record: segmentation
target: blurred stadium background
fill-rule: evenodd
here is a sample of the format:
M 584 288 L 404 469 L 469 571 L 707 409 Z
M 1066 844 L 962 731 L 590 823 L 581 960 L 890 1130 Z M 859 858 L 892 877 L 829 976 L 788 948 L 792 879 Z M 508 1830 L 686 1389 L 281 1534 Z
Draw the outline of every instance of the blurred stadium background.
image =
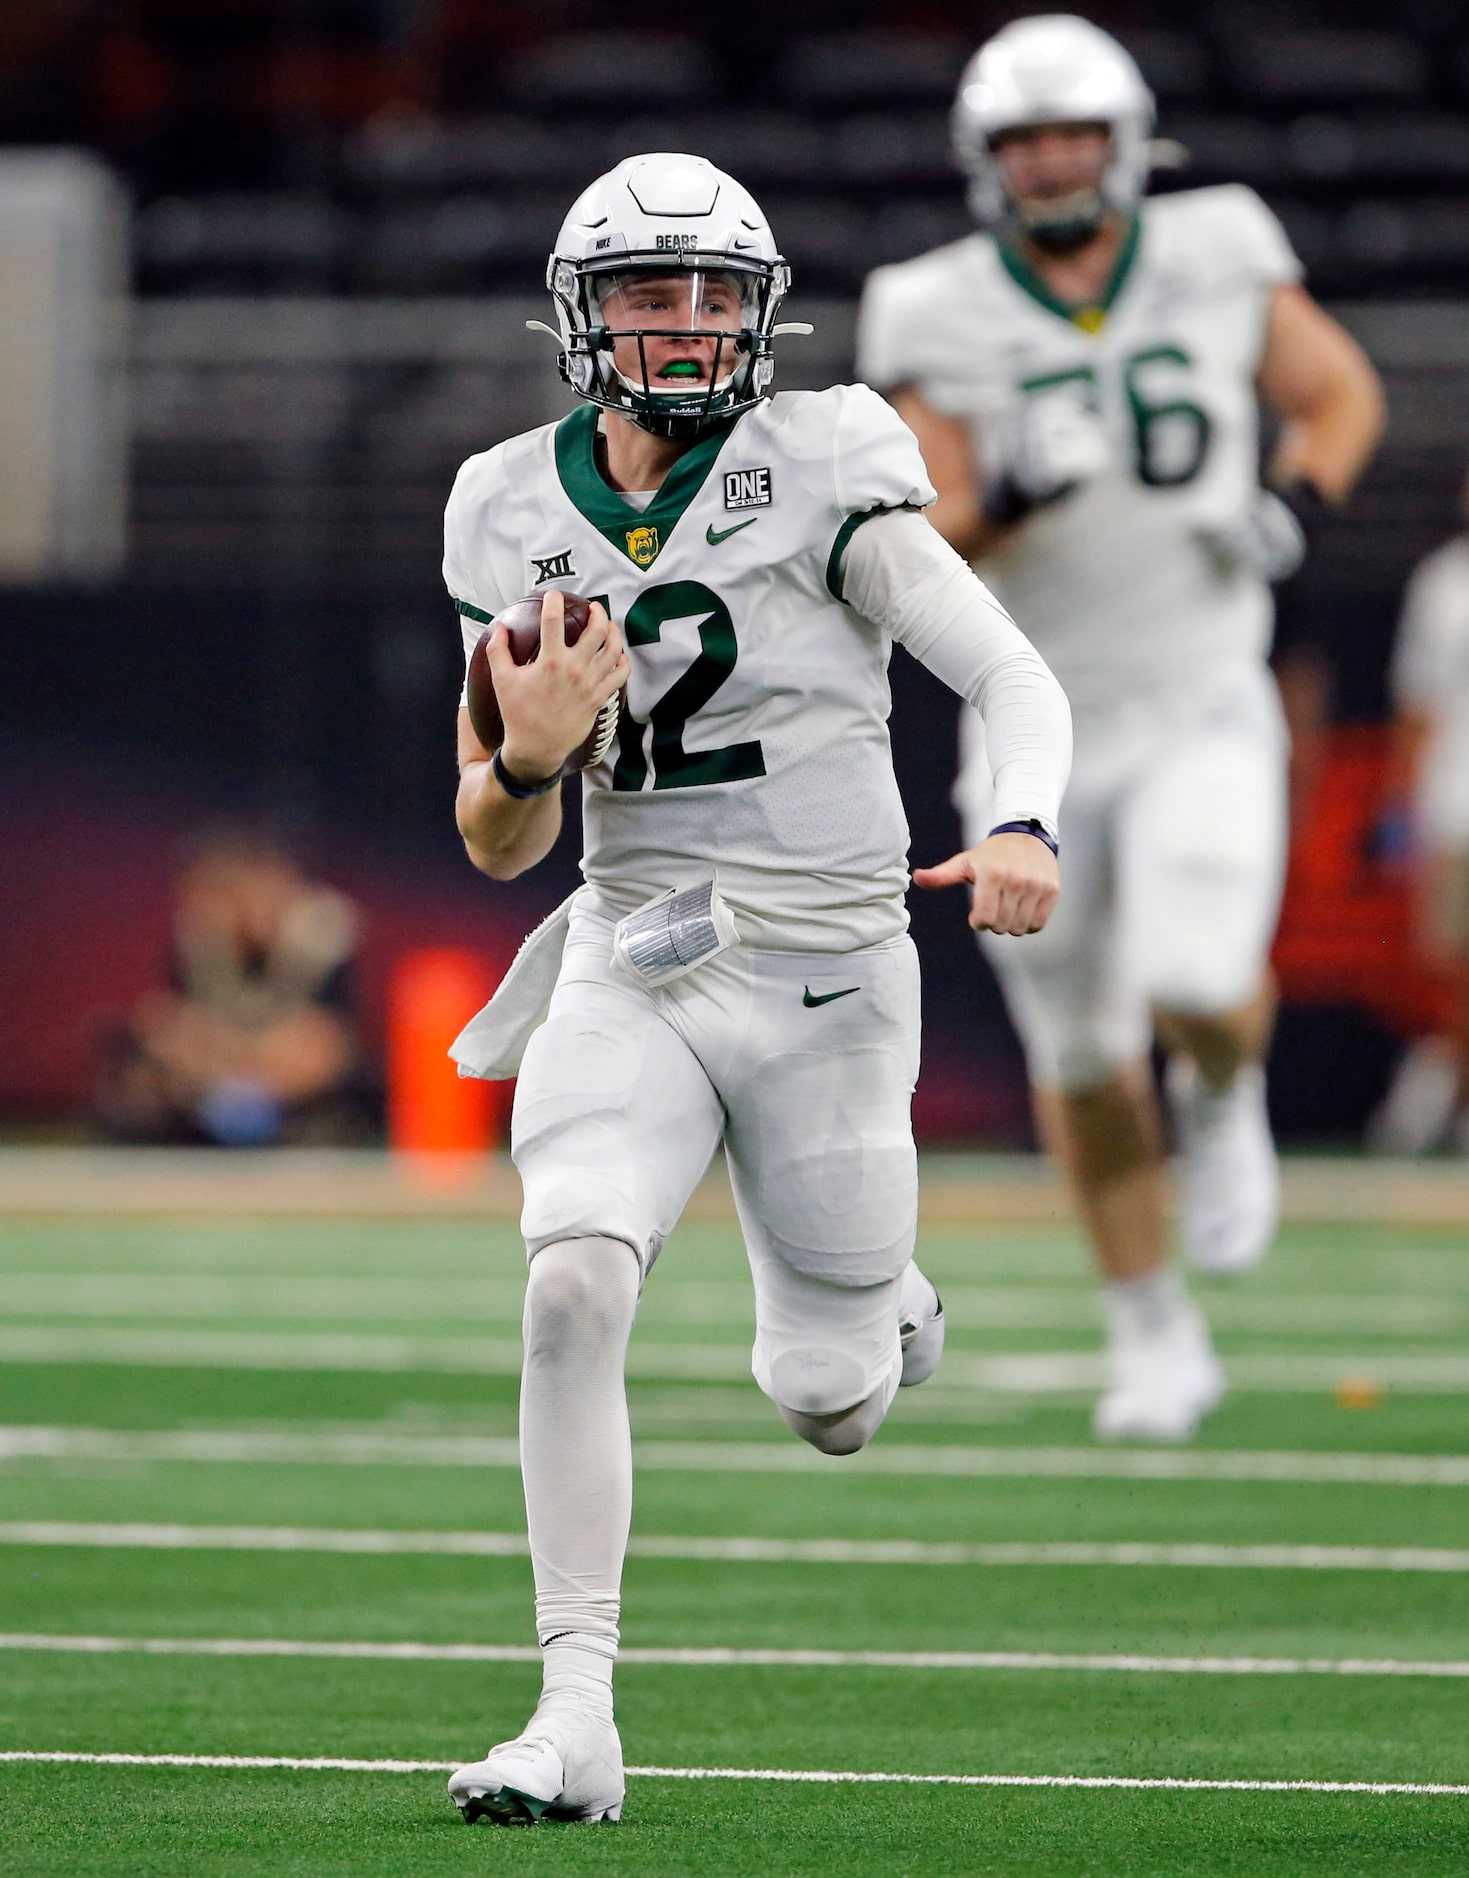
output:
M 96 1753 L 463 1758 L 518 1723 L 534 1681 L 515 1437 L 521 1271 L 514 1175 L 498 1158 L 437 1187 L 395 1157 L 42 1152 L 84 1140 L 106 1041 L 168 967 L 180 861 L 202 829 L 264 818 L 359 912 L 367 1137 L 397 1090 L 399 1139 L 450 1090 L 442 1027 L 575 877 L 576 829 L 528 881 L 493 887 L 468 868 L 452 828 L 452 719 L 461 649 L 438 575 L 441 506 L 462 457 L 565 408 L 539 318 L 545 250 L 577 187 L 634 147 L 693 147 L 737 171 L 767 204 L 816 337 L 782 344 L 779 383 L 821 385 L 847 376 L 862 274 L 967 227 L 945 121 L 961 59 L 1014 9 L 928 0 L 652 5 L 636 0 L 29 0 L 0 7 L 0 1582 L 0 1860 L 10 1872 L 424 1873 L 484 1860 L 429 1774 L 13 1764 Z M 1461 1873 L 1467 1868 L 1469 1181 L 1460 1162 L 1362 1164 L 1341 1153 L 1288 1160 L 1282 1243 L 1249 1285 L 1207 1295 L 1231 1394 L 1189 1450 L 1096 1449 L 1086 1435 L 1100 1330 L 1083 1251 L 1055 1180 L 1031 1158 L 931 1156 L 921 1242 L 952 1322 L 945 1370 L 902 1400 L 870 1454 L 833 1466 L 786 1437 L 747 1376 L 751 1297 L 725 1189 L 702 1189 L 641 1310 L 630 1366 L 639 1496 L 620 1685 L 630 1759 L 669 1768 L 882 1769 L 982 1778 L 1401 1782 L 1405 1791 L 1060 1793 L 721 1780 L 718 1790 L 644 1777 L 613 1843 L 493 1846 L 515 1868 L 845 1873 Z M 1436 1023 L 1445 993 L 1414 959 L 1406 877 L 1381 839 L 1389 645 L 1408 570 L 1454 529 L 1469 443 L 1469 18 L 1458 0 L 1088 6 L 1135 51 L 1191 164 L 1159 184 L 1245 180 L 1280 212 L 1322 298 L 1364 342 L 1387 382 L 1391 429 L 1364 486 L 1282 599 L 1279 668 L 1295 731 L 1295 849 L 1277 962 L 1286 998 L 1272 1072 L 1277 1123 L 1288 1146 L 1353 1147 L 1407 1038 Z M 1023 1148 L 1029 1140 L 1020 1057 L 953 901 L 917 903 L 928 1018 L 917 1126 L 929 1148 Z M 893 734 L 919 856 L 950 852 L 954 705 L 900 654 Z
M 361 973 L 370 1056 L 378 1063 L 393 962 L 410 946 L 456 944 L 496 963 L 573 874 L 574 827 L 553 864 L 520 886 L 489 888 L 464 865 L 452 828 L 450 723 L 460 653 L 437 573 L 441 503 L 463 456 L 565 408 L 546 340 L 528 333 L 550 236 L 578 185 L 633 147 L 695 148 L 736 170 L 767 203 L 816 337 L 784 344 L 780 383 L 821 385 L 849 375 L 853 306 L 865 270 L 963 232 L 967 217 L 947 156 L 946 110 L 962 57 L 1010 13 L 1004 6 L 798 1 L 759 8 L 734 32 L 726 8 L 564 0 L 33 0 L 0 16 L 0 893 L 0 1126 L 32 1134 L 80 1130 L 107 1027 L 163 969 L 180 839 L 220 815 L 270 816 L 365 912 Z M 1134 50 L 1190 163 L 1160 184 L 1244 180 L 1280 212 L 1321 296 L 1365 343 L 1388 383 L 1392 429 L 1364 487 L 1282 601 L 1279 662 L 1297 732 L 1296 863 L 1278 957 L 1287 997 L 1272 1076 L 1277 1122 L 1287 1143 L 1353 1142 L 1382 1092 L 1403 1037 L 1431 1021 L 1441 993 L 1412 960 L 1404 882 L 1372 845 L 1387 660 L 1400 589 L 1415 560 L 1454 529 L 1469 431 L 1469 27 L 1453 0 L 1351 5 L 1107 5 L 1090 10 Z M 918 1127 L 927 1142 L 1023 1145 L 1028 1126 L 1017 1050 L 952 905 L 920 903 L 914 913 L 928 968 L 928 1032 Z M 948 852 L 953 709 L 922 672 L 899 657 L 894 735 L 919 855 Z

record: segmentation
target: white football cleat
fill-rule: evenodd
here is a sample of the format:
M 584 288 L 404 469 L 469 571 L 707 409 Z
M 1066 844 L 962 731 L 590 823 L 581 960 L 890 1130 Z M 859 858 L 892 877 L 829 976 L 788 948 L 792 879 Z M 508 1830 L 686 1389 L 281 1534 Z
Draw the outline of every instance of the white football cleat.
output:
M 1093 1434 L 1099 1441 L 1136 1440 L 1176 1443 L 1192 1439 L 1201 1420 L 1217 1406 L 1224 1394 L 1224 1374 L 1214 1352 L 1205 1320 L 1193 1302 L 1184 1300 L 1164 1327 L 1148 1332 L 1112 1333 L 1106 1356 L 1110 1384 L 1093 1411 Z
M 448 1792 L 470 1825 L 483 1818 L 500 1825 L 533 1825 L 543 1818 L 556 1821 L 615 1822 L 620 1818 L 625 1789 L 621 1743 L 615 1723 L 576 1707 L 538 1708 L 520 1738 L 494 1746 L 482 1761 L 459 1768 L 448 1781 Z
M 1211 1090 L 1188 1057 L 1174 1056 L 1167 1066 L 1167 1088 L 1177 1133 L 1180 1161 L 1180 1229 L 1186 1255 L 1196 1270 L 1214 1276 L 1233 1276 L 1251 1269 L 1263 1259 L 1275 1235 L 1280 1215 L 1280 1173 L 1268 1117 L 1264 1068 L 1258 1064 L 1245 1064 L 1225 1091 Z
M 1366 1125 L 1366 1145 L 1373 1154 L 1419 1156 L 1453 1144 L 1460 1087 L 1460 1074 L 1457 1054 L 1447 1039 L 1433 1036 L 1417 1039 L 1404 1052 L 1385 1097 Z
M 899 1328 L 902 1359 L 900 1386 L 912 1386 L 923 1383 L 934 1373 L 942 1356 L 945 1338 L 945 1323 L 942 1303 L 934 1287 L 911 1260 L 902 1277 L 899 1296 Z

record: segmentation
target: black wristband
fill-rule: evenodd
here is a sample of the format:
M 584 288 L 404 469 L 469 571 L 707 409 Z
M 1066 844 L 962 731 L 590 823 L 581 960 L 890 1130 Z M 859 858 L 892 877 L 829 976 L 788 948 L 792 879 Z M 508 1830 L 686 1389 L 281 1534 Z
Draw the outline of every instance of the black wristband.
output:
M 527 800 L 537 798 L 551 791 L 562 780 L 560 770 L 543 781 L 528 783 L 513 778 L 506 769 L 502 761 L 501 752 L 497 749 L 491 757 L 492 772 L 504 793 L 515 800 Z
M 1331 506 L 1317 484 L 1308 477 L 1301 476 L 1277 490 L 1278 495 L 1291 511 L 1307 539 L 1311 539 L 1328 513 Z
M 980 507 L 986 519 L 996 527 L 1007 528 L 1016 526 L 1027 517 L 1038 505 L 1035 499 L 1025 494 L 1007 472 L 1003 473 L 985 488 Z
M 990 836 L 1007 833 L 1019 833 L 1028 834 L 1042 841 L 1054 855 L 1059 855 L 1059 843 L 1046 829 L 1037 817 L 1000 824 L 990 830 Z

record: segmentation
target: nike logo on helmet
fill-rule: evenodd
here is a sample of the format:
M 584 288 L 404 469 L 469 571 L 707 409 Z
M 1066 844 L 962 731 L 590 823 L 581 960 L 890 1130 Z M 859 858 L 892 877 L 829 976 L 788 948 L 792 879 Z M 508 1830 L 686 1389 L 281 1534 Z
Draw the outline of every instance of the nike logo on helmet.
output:
M 862 987 L 852 987 L 825 994 L 813 995 L 808 987 L 804 987 L 803 1004 L 806 1008 L 814 1008 L 856 993 Z
M 717 545 L 737 532 L 752 525 L 761 518 L 756 515 L 722 530 L 716 530 L 711 523 L 706 530 L 706 542 L 712 546 Z

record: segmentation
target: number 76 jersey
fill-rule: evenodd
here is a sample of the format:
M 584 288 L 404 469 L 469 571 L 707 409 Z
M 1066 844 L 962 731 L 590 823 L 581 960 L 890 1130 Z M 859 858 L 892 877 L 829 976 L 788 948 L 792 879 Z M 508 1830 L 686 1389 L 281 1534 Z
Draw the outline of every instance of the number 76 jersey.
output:
M 934 410 L 967 425 L 980 466 L 995 475 L 1036 400 L 1070 400 L 1092 415 L 1106 436 L 1108 466 L 1076 490 L 1034 513 L 986 562 L 981 572 L 1056 673 L 1078 714 L 1173 689 L 1267 651 L 1273 611 L 1265 582 L 1221 552 L 1220 533 L 1243 521 L 1258 486 L 1256 373 L 1261 362 L 1272 291 L 1301 272 L 1277 218 L 1251 190 L 1231 184 L 1144 200 L 1101 303 L 1077 310 L 1059 303 L 1019 254 L 989 234 L 978 234 L 869 276 L 859 322 L 858 371 L 882 390 L 909 385 Z
M 881 509 L 926 506 L 935 499 L 914 436 L 881 399 L 862 385 L 779 394 L 693 444 L 649 501 L 615 493 L 596 466 L 597 411 L 588 405 L 467 461 L 446 508 L 444 574 L 471 649 L 488 622 L 519 597 L 556 587 L 601 601 L 624 628 L 632 669 L 618 740 L 605 761 L 584 776 L 584 872 L 600 910 L 616 918 L 669 887 L 688 887 L 716 870 L 745 942 L 768 949 L 836 953 L 882 943 L 905 931 L 908 831 L 892 767 L 887 728 L 889 635 L 842 602 L 842 556 L 857 525 Z

